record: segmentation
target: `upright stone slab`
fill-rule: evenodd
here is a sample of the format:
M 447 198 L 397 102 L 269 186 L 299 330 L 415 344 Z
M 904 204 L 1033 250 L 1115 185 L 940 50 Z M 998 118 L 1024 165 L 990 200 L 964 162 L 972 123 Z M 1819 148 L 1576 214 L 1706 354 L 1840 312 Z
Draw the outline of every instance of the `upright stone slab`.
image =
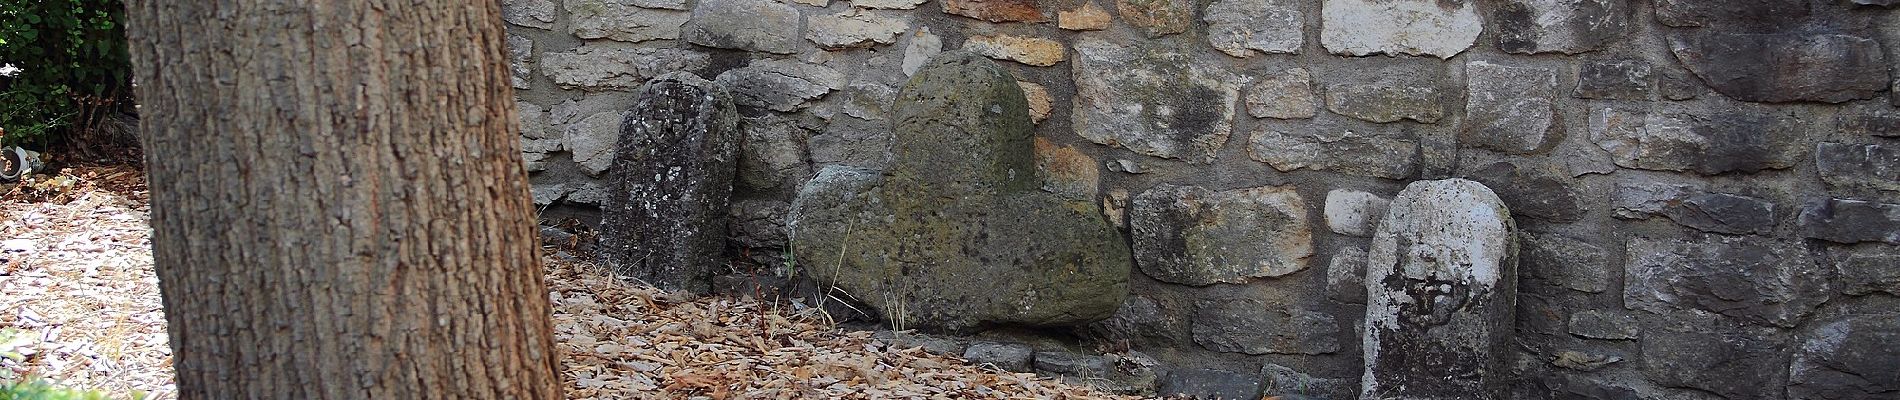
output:
M 704 292 L 709 290 L 710 271 L 723 262 L 728 202 L 736 169 L 737 115 L 726 89 L 684 71 L 660 76 L 645 85 L 623 123 L 612 170 L 612 192 L 602 213 L 601 238 L 606 262 L 619 274 L 638 278 L 664 289 Z
M 1505 345 L 1512 336 L 1516 273 L 1515 227 L 1509 211 L 1491 190 L 1472 180 L 1415 181 L 1395 197 L 1374 236 L 1367 267 L 1367 303 L 1363 345 L 1365 371 L 1362 379 L 1364 399 L 1502 399 L 1506 386 L 1506 362 L 1511 350 Z
M 1091 201 L 1072 202 L 1040 190 L 1032 139 L 1033 126 L 1025 96 L 1013 76 L 985 57 L 961 49 L 936 55 L 900 90 L 892 107 L 894 159 L 889 170 L 879 171 L 836 166 L 824 169 L 802 189 L 788 218 L 800 271 L 809 271 L 817 281 L 829 283 L 900 326 L 958 331 L 998 324 L 1036 326 L 1076 325 L 1110 317 L 1126 296 L 1131 260 L 1129 247 Z

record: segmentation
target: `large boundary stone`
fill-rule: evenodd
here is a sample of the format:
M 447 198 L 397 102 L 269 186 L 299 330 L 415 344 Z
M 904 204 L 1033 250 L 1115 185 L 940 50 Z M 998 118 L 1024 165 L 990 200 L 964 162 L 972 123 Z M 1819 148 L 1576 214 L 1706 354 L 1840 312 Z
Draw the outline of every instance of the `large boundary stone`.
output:
M 1516 273 L 1515 225 L 1509 211 L 1491 190 L 1472 180 L 1452 179 L 1414 182 L 1396 196 L 1374 236 L 1367 266 L 1367 304 L 1363 346 L 1365 371 L 1362 380 L 1364 399 L 1499 399 L 1504 395 L 1508 339 L 1512 336 Z
M 660 76 L 644 86 L 621 127 L 613 169 L 615 178 L 601 224 L 601 238 L 607 263 L 620 274 L 642 279 L 663 289 L 702 292 L 710 290 L 710 271 L 722 264 L 728 203 L 736 166 L 738 116 L 726 89 L 684 71 Z

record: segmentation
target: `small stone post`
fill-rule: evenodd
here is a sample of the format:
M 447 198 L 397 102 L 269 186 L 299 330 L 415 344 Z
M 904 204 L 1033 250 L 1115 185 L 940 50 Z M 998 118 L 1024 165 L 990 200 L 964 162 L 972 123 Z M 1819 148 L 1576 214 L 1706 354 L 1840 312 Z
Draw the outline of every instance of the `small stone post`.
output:
M 619 274 L 634 277 L 668 290 L 709 291 L 710 271 L 722 262 L 728 204 L 736 167 L 738 117 L 726 89 L 684 71 L 656 77 L 643 87 L 633 108 L 623 121 L 611 175 L 612 187 L 601 225 L 601 240 L 606 262 Z

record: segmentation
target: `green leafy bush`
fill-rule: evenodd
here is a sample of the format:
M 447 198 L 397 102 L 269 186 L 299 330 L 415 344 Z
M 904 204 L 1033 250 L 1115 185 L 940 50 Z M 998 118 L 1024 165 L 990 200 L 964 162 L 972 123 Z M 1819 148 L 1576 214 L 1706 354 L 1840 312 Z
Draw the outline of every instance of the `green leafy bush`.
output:
M 0 77 L 0 128 L 6 132 L 0 143 L 15 144 L 30 142 L 43 144 L 62 135 L 93 129 L 113 114 L 131 107 L 130 67 L 125 34 L 120 22 L 124 7 L 120 0 L 0 0 L 0 67 L 11 66 L 18 69 L 9 77 Z

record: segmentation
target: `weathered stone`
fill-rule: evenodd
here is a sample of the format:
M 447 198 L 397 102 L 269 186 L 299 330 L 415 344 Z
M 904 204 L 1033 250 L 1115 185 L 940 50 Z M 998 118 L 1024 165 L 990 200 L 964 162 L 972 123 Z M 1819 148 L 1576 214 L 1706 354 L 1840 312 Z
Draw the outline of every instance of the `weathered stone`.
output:
M 1708 392 L 1729 399 L 1780 399 L 1779 391 L 1788 373 L 1787 337 L 1768 328 L 1749 327 L 1704 314 L 1675 313 L 1657 318 L 1656 326 L 1647 329 L 1640 343 L 1643 372 L 1657 384 L 1668 387 L 1691 388 Z
M 862 48 L 896 43 L 897 38 L 910 27 L 909 17 L 901 15 L 892 16 L 869 11 L 855 10 L 840 14 L 809 16 L 807 39 L 827 50 L 837 50 L 855 48 Z
M 793 6 L 770 0 L 699 0 L 690 17 L 682 29 L 684 40 L 694 44 L 717 48 L 785 54 L 798 52 L 802 26 L 798 10 Z M 736 95 L 747 91 L 734 86 L 733 91 Z
M 584 44 L 570 52 L 547 53 L 542 55 L 540 65 L 544 73 L 563 89 L 610 90 L 629 90 L 637 88 L 647 80 L 667 72 L 699 70 L 710 65 L 710 57 L 703 53 L 678 49 L 633 47 L 621 44 Z
M 1713 27 L 1739 31 L 1756 32 L 1782 29 L 1791 24 L 1798 24 L 1814 15 L 1810 2 L 1806 0 L 1741 0 L 1721 2 L 1712 2 L 1697 0 L 1655 0 L 1655 11 L 1658 22 L 1670 27 Z
M 1066 56 L 1066 48 L 1058 41 L 1040 38 L 1003 35 L 994 36 L 976 35 L 968 38 L 964 45 L 965 49 L 994 59 L 1014 61 L 1033 66 L 1052 66 L 1064 60 Z
M 1135 259 L 1143 272 L 1159 281 L 1196 286 L 1218 283 L 1245 283 L 1252 278 L 1279 277 L 1305 269 L 1312 251 L 1312 232 L 1306 220 L 1306 204 L 1292 187 L 1267 186 L 1218 192 L 1199 187 L 1162 185 L 1136 196 L 1133 201 L 1131 224 Z
M 550 129 L 550 121 L 547 108 L 525 101 L 516 100 L 517 117 L 520 127 L 520 135 L 526 139 L 559 139 L 558 131 Z
M 1110 316 L 1126 297 L 1130 259 L 1125 241 L 1090 203 L 1073 203 L 1038 189 L 1028 106 L 1015 79 L 997 64 L 972 53 L 960 51 L 942 53 L 900 90 L 893 108 L 895 158 L 887 172 L 828 166 L 802 188 L 790 216 L 795 256 L 802 260 L 825 260 L 809 269 L 818 281 L 834 283 L 892 321 L 906 326 L 962 330 L 993 324 L 1037 326 L 1074 326 Z
M 938 0 L 944 13 L 968 17 L 991 22 L 1027 22 L 1032 23 L 1045 22 L 1049 19 L 1043 14 L 1037 0 Z
M 1079 150 L 1071 147 L 1057 145 L 1039 137 L 1034 140 L 1037 160 L 1038 175 L 1042 180 L 1042 190 L 1067 198 L 1085 201 L 1093 201 L 1099 191 L 1100 173 L 1099 164 L 1091 157 Z
M 1900 245 L 1900 204 L 1895 204 L 1845 199 L 1831 198 L 1811 202 L 1803 207 L 1797 222 L 1805 237 L 1840 243 L 1879 242 Z
M 800 181 L 810 176 L 813 168 L 807 162 L 809 152 L 806 146 L 807 138 L 812 134 L 787 118 L 769 113 L 760 117 L 746 118 L 742 124 L 743 142 L 738 158 L 737 187 L 743 191 L 757 193 L 769 192 L 781 189 L 795 189 Z
M 830 3 L 830 0 L 790 0 L 794 3 L 808 5 L 821 8 L 828 7 Z
M 1350 236 L 1365 237 L 1370 236 L 1376 228 L 1377 221 L 1385 215 L 1389 200 L 1367 192 L 1344 189 L 1336 189 L 1328 192 L 1323 215 L 1329 229 L 1336 233 Z
M 650 8 L 619 0 L 564 0 L 564 8 L 570 19 L 569 30 L 576 37 L 583 39 L 606 39 L 628 42 L 638 42 L 660 39 L 676 39 L 680 37 L 681 28 L 688 20 L 689 13 L 682 11 Z
M 1329 298 L 1343 303 L 1362 304 L 1366 301 L 1366 286 L 1364 281 L 1365 267 L 1367 256 L 1365 250 L 1359 247 L 1345 247 L 1336 251 L 1332 256 L 1327 271 L 1327 293 Z
M 1563 368 L 1587 372 L 1596 371 L 1615 363 L 1623 361 L 1623 358 L 1614 355 L 1586 353 L 1572 350 L 1566 350 L 1558 353 L 1552 360 L 1552 365 Z
M 1651 215 L 1663 216 L 1681 225 L 1708 232 L 1735 234 L 1770 233 L 1777 224 L 1777 215 L 1773 202 L 1752 197 L 1721 193 L 1708 193 L 1696 191 L 1686 186 L 1635 183 L 1631 184 L 1620 184 L 1613 198 L 1618 216 L 1626 218 L 1646 218 Z
M 1594 110 L 1590 119 L 1591 140 L 1610 154 L 1616 165 L 1626 168 L 1673 171 L 1691 171 L 1711 175 L 1732 172 L 1754 172 L 1767 169 L 1785 169 L 1797 164 L 1799 149 L 1796 145 L 1806 130 L 1796 117 L 1785 111 L 1757 108 L 1722 109 L 1699 112 L 1671 103 L 1656 103 L 1648 111 L 1634 111 L 1607 107 Z
M 1167 374 L 1160 387 L 1162 397 L 1175 398 L 1184 397 L 1194 399 L 1260 399 L 1261 386 L 1259 377 L 1249 374 L 1210 369 L 1195 368 L 1171 371 Z
M 1629 0 L 1507 0 L 1498 3 L 1489 15 L 1492 25 L 1498 32 L 1498 48 L 1504 52 L 1520 54 L 1553 53 L 1576 54 L 1600 49 L 1624 37 L 1629 26 L 1632 9 Z
M 564 201 L 571 203 L 588 205 L 603 206 L 608 206 L 608 187 L 597 182 L 588 182 L 577 187 L 573 187 L 572 191 L 566 194 Z
M 1837 187 L 1857 188 L 1890 191 L 1900 191 L 1900 147 L 1871 144 L 1860 145 L 1831 142 L 1818 143 L 1815 154 L 1818 173 L 1824 182 Z
M 537 184 L 530 187 L 530 192 L 533 202 L 538 206 L 543 206 L 548 205 L 560 200 L 573 190 L 565 184 Z
M 920 348 L 927 353 L 955 357 L 962 357 L 970 344 L 962 338 L 929 334 L 912 331 L 900 331 L 880 330 L 873 333 L 872 338 L 883 342 L 898 349 Z
M 844 89 L 844 101 L 840 108 L 845 115 L 862 120 L 871 121 L 887 120 L 890 106 L 895 98 L 896 90 L 888 86 L 871 82 L 854 82 Z
M 1314 91 L 1310 72 L 1303 68 L 1290 68 L 1281 73 L 1265 77 L 1248 88 L 1245 99 L 1248 114 L 1257 118 L 1294 119 L 1314 118 L 1317 114 L 1317 97 Z
M 1192 0 L 1116 0 L 1116 8 L 1121 17 L 1122 21 L 1137 28 L 1152 38 L 1186 32 L 1189 27 L 1193 25 L 1193 18 L 1197 7 Z
M 852 0 L 851 2 L 853 7 L 861 8 L 880 9 L 909 10 L 914 9 L 930 0 Z
M 1515 215 L 1556 222 L 1569 222 L 1581 220 L 1587 208 L 1576 191 L 1570 187 L 1570 182 L 1557 174 L 1532 168 L 1521 168 L 1511 162 L 1495 162 L 1468 174 L 1467 178 L 1479 182 L 1494 190 Z
M 1900 247 L 1881 244 L 1861 244 L 1863 245 L 1837 247 L 1831 250 L 1830 254 L 1835 270 L 1842 282 L 1842 293 L 1856 296 L 1879 292 L 1900 296 Z
M 1887 7 L 1900 4 L 1900 0 L 1852 0 L 1855 4 Z
M 563 147 L 571 153 L 573 161 L 579 165 L 582 171 L 590 175 L 598 176 L 614 165 L 616 156 L 616 144 L 620 139 L 625 112 L 602 112 L 585 117 L 577 122 L 566 124 L 563 129 Z
M 1900 137 L 1900 113 L 1888 113 L 1876 112 L 1874 113 L 1864 113 L 1844 114 L 1838 117 L 1836 125 L 1838 130 L 1845 134 L 1852 135 L 1869 135 L 1879 137 Z
M 557 5 L 554 1 L 546 0 L 503 0 L 501 3 L 503 20 L 511 24 L 526 27 L 542 29 L 552 29 L 557 17 Z
M 1696 240 L 1664 240 L 1641 237 L 1633 238 L 1627 243 L 1625 275 L 1624 303 L 1628 308 L 1665 314 L 1675 307 L 1704 310 L 1764 325 L 1791 327 L 1827 299 L 1828 278 L 1825 270 L 1812 260 L 1796 245 L 1755 237 L 1713 236 Z
M 1478 147 L 1511 154 L 1525 154 L 1547 151 L 1555 146 L 1561 137 L 1560 124 L 1556 112 L 1557 72 L 1551 69 L 1527 67 L 1511 67 L 1483 61 L 1471 61 L 1466 64 L 1467 95 L 1464 140 Z
M 1092 1 L 1085 1 L 1078 9 L 1058 11 L 1058 25 L 1060 29 L 1080 31 L 1103 30 L 1109 27 L 1112 18 L 1107 12 Z
M 1029 103 L 1032 121 L 1039 124 L 1048 118 L 1052 113 L 1054 108 L 1053 99 L 1047 88 L 1042 85 L 1025 81 L 1018 81 Z
M 1887 61 L 1879 43 L 1869 38 L 1843 34 L 1749 33 L 1728 33 L 1704 29 L 1670 36 L 1671 51 L 1681 63 L 1719 93 L 1738 100 L 1760 102 L 1816 101 L 1833 103 L 1872 98 L 1890 86 Z
M 1522 248 L 1522 258 L 1518 270 L 1531 281 L 1587 293 L 1602 293 L 1612 284 L 1612 274 L 1620 275 L 1620 271 L 1613 272 L 1606 250 L 1598 246 L 1576 239 L 1560 235 L 1521 233 L 1518 241 Z
M 506 37 L 506 45 L 510 54 L 511 84 L 514 88 L 526 90 L 531 88 L 532 66 L 534 50 L 534 42 L 527 37 L 508 33 Z
M 1271 303 L 1256 299 L 1226 299 L 1200 302 L 1192 322 L 1192 337 L 1196 343 L 1207 349 L 1220 352 L 1251 354 L 1293 354 L 1316 355 L 1337 352 L 1340 346 L 1336 338 L 1340 327 L 1335 318 L 1327 314 L 1289 305 Z
M 1348 174 L 1395 179 L 1403 179 L 1413 175 L 1418 166 L 1419 148 L 1415 141 L 1385 136 L 1369 136 L 1338 128 L 1305 129 L 1289 133 L 1261 127 L 1249 138 L 1249 154 L 1253 160 L 1270 164 L 1276 171 L 1287 172 L 1303 169 L 1312 170 L 1330 170 Z
M 912 33 L 910 42 L 906 46 L 901 68 L 907 76 L 912 75 L 930 59 L 942 51 L 941 38 L 931 33 L 928 27 L 923 27 Z
M 1111 368 L 1109 357 L 1097 355 L 1086 355 L 1065 351 L 1041 351 L 1036 353 L 1033 362 L 1035 369 L 1040 373 L 1049 373 L 1059 375 L 1076 375 L 1096 377 L 1105 377 Z
M 1634 316 L 1624 313 L 1592 310 L 1571 314 L 1568 325 L 1570 333 L 1584 338 L 1614 340 L 1630 340 L 1637 339 L 1640 332 L 1638 322 Z
M 1468 1 L 1417 0 L 1324 0 L 1322 10 L 1321 42 L 1329 52 L 1340 55 L 1363 56 L 1382 53 L 1390 55 L 1427 55 L 1448 59 L 1473 46 L 1484 27 L 1474 2 Z
M 1632 100 L 1638 101 L 1648 100 L 1651 89 L 1655 84 L 1652 67 L 1648 61 L 1633 59 L 1588 60 L 1579 66 L 1578 80 L 1573 94 L 1578 98 L 1593 99 Z
M 1402 79 L 1385 79 L 1380 82 L 1342 82 L 1329 85 L 1325 94 L 1327 108 L 1334 113 L 1376 123 L 1388 123 L 1408 119 L 1423 123 L 1435 123 L 1444 117 L 1446 98 L 1434 82 L 1429 84 L 1409 82 Z
M 699 293 L 709 292 L 712 270 L 723 265 L 728 207 L 737 150 L 737 114 L 724 88 L 686 72 L 660 76 L 643 88 L 623 125 L 614 160 L 616 173 L 609 202 L 603 209 L 600 236 L 607 264 L 620 274 L 633 277 L 667 290 L 684 290 Z
M 1188 324 L 1181 319 L 1186 316 L 1184 312 L 1171 312 L 1152 299 L 1138 295 L 1131 295 L 1109 318 L 1086 326 L 1086 332 L 1091 336 L 1110 343 L 1149 344 L 1175 343 L 1186 339 L 1185 334 L 1188 330 Z
M 764 108 L 781 112 L 789 112 L 805 109 L 810 101 L 820 99 L 831 92 L 845 87 L 846 79 L 844 74 L 825 66 L 790 60 L 767 59 L 754 61 L 749 65 L 722 73 L 715 80 L 733 91 L 735 105 Z
M 1023 372 L 1032 371 L 1031 366 L 1034 350 L 1026 345 L 1018 343 L 979 342 L 970 344 L 961 356 L 972 364 L 981 365 L 986 364 L 995 366 L 1006 371 Z
M 1890 313 L 1851 314 L 1818 324 L 1800 336 L 1801 345 L 1795 348 L 1790 365 L 1787 399 L 1866 399 L 1891 398 L 1900 394 L 1900 361 L 1900 346 L 1893 345 L 1900 342 L 1900 314 Z
M 882 169 L 890 166 L 892 135 L 890 131 L 891 122 L 887 119 L 881 117 L 875 120 L 865 120 L 853 118 L 834 118 L 826 128 L 823 134 L 812 136 L 808 142 L 808 147 L 813 164 L 818 166 L 839 165 L 871 169 Z
M 1208 42 L 1215 48 L 1231 56 L 1245 58 L 1253 55 L 1255 51 L 1268 54 L 1297 54 L 1304 43 L 1304 15 L 1300 1 L 1291 0 L 1215 0 L 1205 8 L 1202 19 L 1206 24 Z
M 775 254 L 757 254 L 760 250 L 754 250 L 755 258 L 765 258 L 775 262 L 767 265 L 782 265 L 786 262 L 796 260 L 786 260 L 783 251 L 789 242 L 788 232 L 784 221 L 791 205 L 787 202 L 775 199 L 758 199 L 740 200 L 736 199 L 731 201 L 731 205 L 728 215 L 728 229 L 733 244 L 746 249 L 773 249 Z
M 1241 81 L 1218 67 L 1200 65 L 1188 55 L 1170 50 L 1129 47 L 1087 38 L 1074 45 L 1077 56 L 1072 63 L 1077 92 L 1071 116 L 1077 134 L 1095 143 L 1123 147 L 1138 153 L 1157 157 L 1182 159 L 1192 163 L 1210 163 L 1230 134 Z
M 1370 398 L 1443 398 L 1494 399 L 1503 397 L 1509 339 L 1513 331 L 1517 254 L 1514 224 L 1506 207 L 1489 189 L 1471 180 L 1414 181 L 1395 197 L 1373 240 L 1367 267 L 1367 301 L 1363 348 L 1365 364 L 1363 396 Z
M 1278 364 L 1268 363 L 1262 367 L 1263 383 L 1263 394 L 1270 399 L 1281 400 L 1316 399 L 1358 399 L 1359 381 L 1355 378 L 1321 378 L 1312 376 Z

